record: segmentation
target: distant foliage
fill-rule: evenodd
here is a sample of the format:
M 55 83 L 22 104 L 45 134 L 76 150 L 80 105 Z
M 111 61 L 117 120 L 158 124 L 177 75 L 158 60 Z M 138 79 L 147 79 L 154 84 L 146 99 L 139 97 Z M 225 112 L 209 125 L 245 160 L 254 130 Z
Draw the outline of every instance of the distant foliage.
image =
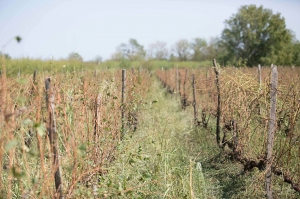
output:
M 294 43 L 293 46 L 293 57 L 292 64 L 298 66 L 300 66 L 300 42 L 298 41 Z
M 181 39 L 177 42 L 176 42 L 173 48 L 173 50 L 177 56 L 179 61 L 187 61 L 190 55 L 190 45 L 188 41 L 189 40 L 183 39 Z
M 0 53 L 0 57 L 4 56 L 5 59 L 11 59 L 11 56 L 8 54 L 3 54 L 1 51 Z
M 272 63 L 283 65 L 290 65 L 293 60 L 293 55 L 292 50 L 293 46 L 292 42 L 293 36 L 290 30 L 286 29 L 285 19 L 279 13 L 273 14 L 272 10 L 265 9 L 261 6 L 257 7 L 253 4 L 248 6 L 242 6 L 239 10 L 237 14 L 233 15 L 230 19 L 225 21 L 226 26 L 222 33 L 223 44 L 228 49 L 228 60 L 234 64 L 238 65 L 244 63 L 248 66 L 252 66 L 260 64 L 268 65 Z
M 129 40 L 128 44 L 124 43 L 123 43 L 119 46 L 117 51 L 122 55 L 122 57 L 130 60 L 133 61 L 144 59 L 144 58 L 146 54 L 143 46 L 139 44 L 137 40 L 135 39 L 129 39 Z
M 148 48 L 147 55 L 148 59 L 165 60 L 166 60 L 169 54 L 167 47 L 167 43 L 159 41 L 156 42 L 149 45 L 149 50 Z
M 69 60 L 73 60 L 82 61 L 83 60 L 82 56 L 75 52 L 73 52 L 69 54 L 68 58 Z

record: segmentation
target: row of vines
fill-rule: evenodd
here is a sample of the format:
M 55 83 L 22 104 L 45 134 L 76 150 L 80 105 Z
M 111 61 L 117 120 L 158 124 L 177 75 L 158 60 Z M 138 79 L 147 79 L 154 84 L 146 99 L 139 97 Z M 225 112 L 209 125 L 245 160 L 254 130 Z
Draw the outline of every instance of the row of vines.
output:
M 82 190 L 88 188 L 96 193 L 98 188 L 97 176 L 105 174 L 108 166 L 114 159 L 114 152 L 123 136 L 128 130 L 137 128 L 139 109 L 147 92 L 150 76 L 149 72 L 141 70 L 132 70 L 122 77 L 122 70 L 89 72 L 64 72 L 51 75 L 37 72 L 31 75 L 24 75 L 16 77 L 7 77 L 4 68 L 1 76 L 0 141 L 0 198 L 79 198 Z
M 170 93 L 178 93 L 181 99 L 182 108 L 185 109 L 190 106 L 194 108 L 194 118 L 196 126 L 201 126 L 205 128 L 214 127 L 216 134 L 217 145 L 224 151 L 230 152 L 230 157 L 244 165 L 244 171 L 250 171 L 255 167 L 262 171 L 272 170 L 273 175 L 281 176 L 283 181 L 289 183 L 296 192 L 300 193 L 300 79 L 300 72 L 299 68 L 278 67 L 278 86 L 276 90 L 277 96 L 276 107 L 276 125 L 273 152 L 271 159 L 271 168 L 267 168 L 267 145 L 270 116 L 271 67 L 255 68 L 238 68 L 228 67 L 222 68 L 216 64 L 214 68 L 203 68 L 195 70 L 180 69 L 157 70 L 157 76 Z

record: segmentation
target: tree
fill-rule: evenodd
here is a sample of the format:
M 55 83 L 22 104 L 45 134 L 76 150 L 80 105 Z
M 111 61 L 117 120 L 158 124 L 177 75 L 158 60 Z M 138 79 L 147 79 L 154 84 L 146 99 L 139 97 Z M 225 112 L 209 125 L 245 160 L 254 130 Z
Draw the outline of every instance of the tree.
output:
M 209 39 L 208 46 L 206 48 L 206 59 L 212 61 L 210 60 L 217 59 L 219 63 L 224 63 L 224 60 L 226 60 L 226 55 L 228 54 L 226 49 L 222 43 L 221 39 L 218 37 L 212 37 Z
M 159 41 L 156 42 L 149 45 L 148 53 L 148 57 L 151 58 L 159 60 L 167 59 L 169 53 L 167 47 L 166 49 L 167 43 Z
M 82 56 L 77 53 L 73 52 L 69 54 L 68 59 L 70 60 L 74 60 L 81 61 L 84 59 L 81 57 Z
M 99 55 L 95 57 L 94 62 L 98 64 L 100 64 L 103 60 L 103 58 Z
M 180 39 L 177 43 L 176 42 L 173 48 L 173 52 L 174 50 L 177 55 L 180 62 L 181 61 L 187 61 L 188 59 L 189 54 L 190 56 L 190 45 L 188 41 L 189 40 L 184 39 Z
M 120 50 L 120 49 L 117 48 L 117 51 L 111 55 L 111 60 L 115 61 L 119 61 L 126 58 L 124 56 L 123 54 Z
M 192 56 L 192 60 L 195 61 L 202 61 L 206 59 L 207 51 L 207 43 L 205 39 L 198 38 L 194 38 L 196 39 L 193 39 L 190 45 L 193 52 Z
M 169 56 L 169 61 L 177 61 L 177 58 L 176 57 L 172 52 Z
M 294 42 L 293 47 L 293 57 L 292 64 L 298 66 L 300 66 L 300 43 L 299 41 L 295 41 L 297 42 Z
M 119 46 L 117 50 L 118 51 L 122 52 L 124 56 L 125 57 L 132 61 L 137 60 L 143 59 L 144 58 L 146 53 L 145 54 L 144 47 L 138 43 L 136 39 L 129 39 L 129 43 L 127 44 L 124 43 Z
M 10 55 L 5 53 L 4 55 L 0 50 L 0 57 L 4 56 L 4 58 L 10 60 L 11 58 L 11 56 Z
M 290 64 L 292 57 L 288 55 L 287 49 L 291 48 L 292 35 L 290 30 L 286 29 L 285 21 L 283 17 L 281 17 L 279 13 L 275 14 L 269 9 L 265 9 L 261 6 L 257 7 L 253 4 L 248 6 L 242 6 L 239 10 L 237 14 L 233 15 L 230 19 L 225 21 L 225 28 L 222 33 L 222 38 L 224 46 L 228 49 L 228 57 L 234 64 L 244 62 L 249 66 L 252 66 L 260 64 L 269 64 L 273 63 L 280 64 Z

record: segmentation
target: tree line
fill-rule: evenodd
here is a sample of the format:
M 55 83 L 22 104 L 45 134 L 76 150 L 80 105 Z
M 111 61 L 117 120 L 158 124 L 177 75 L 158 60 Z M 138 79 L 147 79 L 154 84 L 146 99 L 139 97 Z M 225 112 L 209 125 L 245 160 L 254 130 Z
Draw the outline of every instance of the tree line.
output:
M 211 60 L 215 58 L 224 65 L 244 66 L 269 65 L 273 63 L 279 65 L 293 65 L 300 66 L 300 43 L 296 38 L 293 32 L 286 28 L 285 20 L 279 12 L 275 14 L 272 10 L 263 8 L 263 6 L 247 5 L 239 8 L 238 12 L 225 21 L 225 27 L 220 37 L 213 37 L 208 41 L 203 38 L 195 38 L 190 41 L 186 39 L 180 39 L 169 49 L 166 42 L 161 41 L 157 41 L 149 45 L 148 50 L 135 39 L 131 38 L 127 43 L 123 43 L 118 46 L 115 53 L 111 54 L 111 60 L 118 60 L 127 59 L 131 61 L 142 60 L 160 60 L 183 61 L 202 61 Z

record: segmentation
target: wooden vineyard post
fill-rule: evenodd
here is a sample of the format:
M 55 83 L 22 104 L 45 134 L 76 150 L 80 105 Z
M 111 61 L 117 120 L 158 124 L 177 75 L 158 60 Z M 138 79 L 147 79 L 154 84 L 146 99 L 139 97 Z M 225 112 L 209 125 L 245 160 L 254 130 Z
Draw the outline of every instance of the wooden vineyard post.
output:
M 36 82 L 37 74 L 37 70 L 35 70 L 33 74 L 33 80 L 31 89 L 30 93 L 33 97 L 36 93 L 36 89 L 37 81 Z M 28 147 L 30 147 L 32 140 L 33 132 L 32 128 L 31 130 L 30 128 L 28 132 L 29 136 L 28 138 L 25 138 L 25 145 Z
M 217 89 L 217 114 L 216 131 L 216 140 L 218 145 L 220 146 L 220 123 L 221 111 L 221 107 L 220 92 L 219 77 L 219 73 L 220 73 L 217 67 L 217 64 L 215 59 L 213 59 L 214 70 L 216 75 L 216 79 L 215 81 Z
M 273 159 L 272 155 L 273 149 L 274 140 L 274 136 L 276 128 L 276 101 L 277 95 L 278 75 L 277 66 L 276 66 L 272 64 L 271 68 L 271 72 L 270 93 L 270 112 L 269 125 L 269 129 L 267 139 L 267 149 L 266 153 L 267 157 L 266 166 L 266 172 L 265 176 L 266 180 L 266 194 L 268 199 L 272 199 L 272 185 L 271 181 L 272 173 L 272 165 Z
M 176 93 L 179 92 L 179 72 L 177 67 L 176 72 L 176 82 L 175 80 L 176 84 Z
M 194 116 L 194 123 L 197 127 L 198 123 L 198 117 L 197 119 L 198 113 L 196 99 L 196 95 L 195 80 L 195 74 L 193 74 L 192 77 L 192 82 L 193 96 L 193 100 Z
M 37 70 L 35 70 L 33 74 L 33 83 L 36 84 Z
M 100 113 L 101 109 L 102 101 L 102 97 L 100 93 L 99 93 L 96 98 L 95 101 L 95 110 L 94 127 L 94 140 L 97 141 L 97 137 L 99 137 L 100 128 L 101 116 L 101 111 Z
M 36 82 L 37 76 L 37 70 L 35 70 L 33 74 L 33 82 L 31 90 L 31 94 L 34 94 L 36 85 L 38 83 Z
M 181 94 L 182 96 L 181 91 L 181 75 L 179 71 L 178 72 L 178 90 L 180 98 L 181 98 Z
M 258 68 L 258 77 L 259 89 L 259 93 L 261 93 L 261 85 L 262 81 L 261 72 L 261 66 L 259 63 Z M 258 110 L 260 116 L 261 114 L 261 108 L 259 103 L 258 105 Z
M 238 132 L 238 126 L 236 121 L 234 120 L 232 121 L 231 122 L 233 134 L 233 152 L 236 153 L 238 152 L 238 144 L 239 140 L 237 139 L 239 139 L 238 135 L 239 137 Z
M 164 87 L 167 88 L 168 87 L 167 80 L 167 69 L 164 69 L 165 78 L 164 79 Z
M 95 108 L 94 117 L 94 143 L 96 143 L 96 145 L 94 149 L 94 154 L 98 154 L 92 157 L 94 157 L 94 161 L 97 165 L 98 164 L 98 160 L 101 159 L 101 155 L 99 159 L 99 151 L 100 145 L 99 147 L 100 135 L 100 131 L 101 125 L 100 127 L 101 121 L 101 112 L 102 100 L 102 96 L 99 92 L 95 99 L 94 110 Z
M 169 92 L 169 85 L 168 80 L 168 76 L 167 67 L 164 71 L 165 77 L 165 87 L 168 92 Z
M 122 90 L 121 105 L 121 113 L 122 127 L 121 132 L 122 130 L 122 136 L 124 135 L 125 131 L 125 107 L 126 109 L 125 104 L 125 100 L 126 84 L 126 70 L 124 69 L 122 69 Z
M 261 89 L 261 84 L 262 80 L 261 73 L 261 66 L 259 63 L 258 68 L 258 79 L 259 85 L 259 89 Z
M 186 82 L 188 71 L 186 68 L 185 76 L 183 84 L 183 90 L 182 103 L 182 107 L 185 111 L 187 105 L 187 101 L 186 90 Z
M 48 125 L 48 134 L 50 142 L 51 149 L 53 154 L 53 166 L 55 183 L 56 193 L 56 198 L 63 198 L 63 193 L 62 189 L 63 189 L 62 183 L 62 179 L 59 164 L 59 154 L 57 140 L 56 120 L 55 117 L 55 97 L 54 90 L 51 86 L 51 78 L 46 78 L 45 82 L 46 96 L 46 102 L 49 116 Z

